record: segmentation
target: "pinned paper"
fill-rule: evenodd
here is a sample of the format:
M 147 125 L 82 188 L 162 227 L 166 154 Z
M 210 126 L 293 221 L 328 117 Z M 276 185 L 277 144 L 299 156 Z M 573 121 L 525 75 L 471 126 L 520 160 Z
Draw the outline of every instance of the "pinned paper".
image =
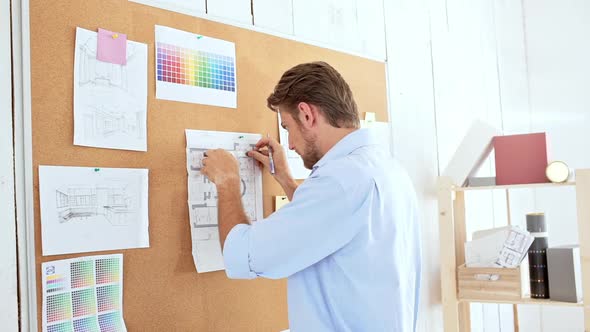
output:
M 369 128 L 373 126 L 373 125 L 376 121 L 376 114 L 373 112 L 365 112 L 365 116 L 364 120 L 361 120 L 361 127 L 364 128 Z
M 127 36 L 126 34 L 118 33 L 99 28 L 98 31 L 97 54 L 97 60 L 122 65 L 126 65 L 126 58 Z
M 287 196 L 275 196 L 275 211 L 279 210 L 281 208 L 285 205 L 290 202 Z

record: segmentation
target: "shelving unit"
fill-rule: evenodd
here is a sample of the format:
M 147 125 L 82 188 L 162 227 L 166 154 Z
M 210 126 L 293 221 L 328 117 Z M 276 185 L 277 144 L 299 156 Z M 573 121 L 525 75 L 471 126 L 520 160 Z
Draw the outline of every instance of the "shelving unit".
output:
M 444 331 L 452 332 L 459 331 L 471 331 L 469 303 L 473 302 L 482 303 L 505 303 L 514 304 L 514 312 L 516 312 L 516 304 L 526 304 L 580 307 L 584 307 L 584 323 L 585 331 L 590 331 L 590 267 L 590 169 L 575 170 L 575 182 L 560 184 L 545 183 L 539 184 L 492 186 L 478 187 L 458 187 L 454 185 L 450 177 L 438 177 L 438 195 L 440 242 L 441 282 Z M 458 297 L 457 267 L 465 263 L 464 246 L 466 239 L 465 192 L 472 190 L 506 190 L 507 203 L 509 200 L 509 190 L 524 188 L 559 187 L 574 186 L 576 191 L 578 234 L 581 260 L 583 297 L 586 301 L 586 304 L 553 301 L 527 298 L 502 300 L 462 299 Z M 515 316 L 515 331 L 518 327 L 518 320 Z

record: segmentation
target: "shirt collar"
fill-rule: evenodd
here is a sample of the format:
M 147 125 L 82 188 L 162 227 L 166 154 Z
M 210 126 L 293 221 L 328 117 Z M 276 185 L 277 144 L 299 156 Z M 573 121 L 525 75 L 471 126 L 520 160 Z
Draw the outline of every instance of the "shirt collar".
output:
M 351 153 L 357 149 L 364 146 L 378 144 L 378 140 L 373 131 L 365 128 L 356 130 L 350 133 L 344 137 L 333 146 L 312 168 L 312 173 L 318 168 L 324 165 L 329 161 L 341 158 Z

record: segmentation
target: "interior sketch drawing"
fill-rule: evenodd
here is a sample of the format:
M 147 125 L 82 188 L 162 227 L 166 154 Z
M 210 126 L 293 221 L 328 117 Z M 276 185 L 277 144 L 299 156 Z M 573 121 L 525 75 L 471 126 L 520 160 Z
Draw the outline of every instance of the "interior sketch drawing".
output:
M 80 57 L 79 66 L 79 78 L 78 83 L 80 86 L 91 85 L 101 85 L 118 88 L 127 91 L 128 81 L 127 65 L 123 65 L 104 62 L 97 60 L 97 36 L 94 35 L 87 38 L 86 41 L 78 45 Z M 131 61 L 136 54 L 135 46 L 132 44 L 127 46 L 126 58 L 127 62 Z
M 39 186 L 42 245 L 43 255 L 51 255 L 106 250 L 149 247 L 149 210 L 148 195 L 149 173 L 148 169 L 130 168 L 111 168 L 56 166 L 39 165 Z
M 86 146 L 143 151 L 147 151 L 147 130 L 146 126 L 147 116 L 147 45 L 127 40 L 126 57 L 127 61 L 125 65 L 104 62 L 97 59 L 97 33 L 79 28 L 76 33 L 76 46 L 74 78 L 74 144 Z
M 132 112 L 121 112 L 105 105 L 89 106 L 90 112 L 84 113 L 84 124 L 85 128 L 84 133 L 87 138 L 91 138 L 99 136 L 106 138 L 114 135 L 123 134 L 140 139 L 143 138 L 145 130 L 143 126 L 143 121 L 144 113 L 140 111 Z
M 136 207 L 134 204 L 134 197 L 127 192 L 124 185 L 117 186 L 70 186 L 56 190 L 56 204 L 59 223 L 93 221 L 95 217 L 104 217 L 112 226 L 124 226 L 132 222 L 133 218 L 136 213 Z

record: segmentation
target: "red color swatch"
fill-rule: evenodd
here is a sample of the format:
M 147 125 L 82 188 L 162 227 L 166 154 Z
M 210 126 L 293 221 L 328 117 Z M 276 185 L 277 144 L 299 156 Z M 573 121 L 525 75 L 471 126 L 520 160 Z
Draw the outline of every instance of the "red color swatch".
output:
M 547 156 L 546 133 L 535 133 L 530 134 L 500 136 L 496 136 L 493 141 L 495 153 L 496 181 L 497 186 L 498 185 L 540 183 L 549 182 L 545 175 L 545 171 L 548 164 Z

